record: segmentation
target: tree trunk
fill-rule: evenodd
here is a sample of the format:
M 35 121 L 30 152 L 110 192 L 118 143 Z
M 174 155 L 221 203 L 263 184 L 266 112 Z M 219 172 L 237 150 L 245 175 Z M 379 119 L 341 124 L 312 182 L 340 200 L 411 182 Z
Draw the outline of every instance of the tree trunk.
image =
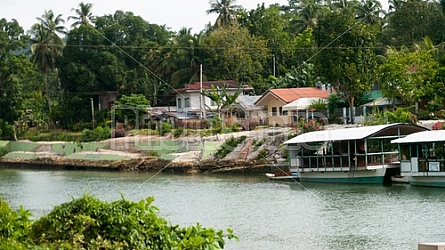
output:
M 45 71 L 44 81 L 46 94 L 46 98 L 48 107 L 48 127 L 52 127 L 51 124 L 51 115 L 52 113 L 51 102 L 49 94 L 49 89 L 47 77 L 47 71 Z
M 349 113 L 350 123 L 353 124 L 355 123 L 354 118 L 355 118 L 354 105 L 354 97 L 352 96 L 353 97 L 348 97 L 349 107 L 349 111 L 350 111 Z

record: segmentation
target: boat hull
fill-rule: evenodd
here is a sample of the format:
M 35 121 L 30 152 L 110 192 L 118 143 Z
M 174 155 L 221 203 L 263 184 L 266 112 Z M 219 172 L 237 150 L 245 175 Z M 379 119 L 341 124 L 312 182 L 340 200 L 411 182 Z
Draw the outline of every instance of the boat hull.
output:
M 290 181 L 292 182 L 299 181 L 299 176 L 297 175 L 278 175 L 271 173 L 266 173 L 266 175 L 269 179 L 273 180 L 286 181 Z
M 355 171 L 351 172 L 347 171 L 320 172 L 300 172 L 299 174 L 301 182 L 319 182 L 342 183 L 347 183 L 378 184 L 382 184 L 383 182 L 386 171 L 386 169 L 382 168 L 383 169 L 365 170 Z
M 410 185 L 415 186 L 435 187 L 445 187 L 445 176 L 411 176 L 409 177 L 408 177 Z

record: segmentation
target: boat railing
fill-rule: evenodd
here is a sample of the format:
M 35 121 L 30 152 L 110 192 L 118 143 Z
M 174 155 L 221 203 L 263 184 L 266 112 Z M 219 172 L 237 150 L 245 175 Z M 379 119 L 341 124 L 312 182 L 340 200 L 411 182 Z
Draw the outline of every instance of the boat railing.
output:
M 398 156 L 399 158 L 399 156 L 397 151 L 394 151 L 390 152 L 386 152 L 370 153 L 366 154 L 366 161 L 365 165 L 370 166 L 380 165 L 384 165 L 393 164 L 399 162 Z
M 393 164 L 398 162 L 398 152 L 381 152 L 377 153 L 373 153 L 352 155 L 328 155 L 319 155 L 301 156 L 300 159 L 301 159 L 299 167 L 301 169 L 312 171 L 348 171 L 351 167 L 357 169 L 362 167 Z
M 299 169 L 309 169 L 310 171 L 314 170 L 319 171 L 326 171 L 333 170 L 333 168 L 339 168 L 340 171 L 345 170 L 349 170 L 349 166 L 352 164 L 353 160 L 349 155 L 317 155 L 315 156 L 305 156 L 301 157 L 302 159 L 302 163 Z

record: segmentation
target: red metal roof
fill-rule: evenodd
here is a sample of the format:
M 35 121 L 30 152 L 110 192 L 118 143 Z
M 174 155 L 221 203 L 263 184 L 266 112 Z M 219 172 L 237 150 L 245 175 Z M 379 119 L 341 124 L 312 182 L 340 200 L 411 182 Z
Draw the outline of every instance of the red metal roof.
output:
M 323 91 L 316 87 L 304 87 L 302 88 L 289 88 L 275 89 L 271 89 L 270 92 L 276 96 L 286 103 L 289 103 L 298 99 L 303 98 L 328 98 L 330 94 L 329 91 Z

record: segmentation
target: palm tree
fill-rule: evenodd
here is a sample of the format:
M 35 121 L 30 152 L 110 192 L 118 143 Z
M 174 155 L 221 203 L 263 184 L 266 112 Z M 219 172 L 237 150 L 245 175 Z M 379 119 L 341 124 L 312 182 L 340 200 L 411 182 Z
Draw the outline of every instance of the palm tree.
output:
M 176 44 L 179 48 L 177 54 L 179 58 L 183 58 L 183 63 L 177 71 L 173 73 L 172 77 L 172 81 L 173 85 L 175 85 L 194 82 L 200 80 L 200 65 L 202 65 L 204 60 L 203 40 L 204 36 L 203 33 L 196 34 L 192 36 L 189 31 L 184 30 L 180 30 L 179 34 L 177 38 Z M 206 77 L 204 73 L 203 80 L 206 81 Z
M 348 15 L 355 14 L 355 8 L 358 4 L 359 3 L 355 0 L 347 1 L 349 0 L 337 0 L 332 2 L 332 6 L 335 11 L 341 14 Z
M 381 24 L 382 19 L 380 15 L 384 14 L 381 3 L 377 0 L 362 0 L 356 8 L 357 12 L 357 19 L 362 21 L 367 24 L 371 25 L 376 24 Z
M 46 96 L 48 108 L 49 113 L 51 114 L 51 101 L 49 95 L 49 88 L 47 79 L 47 75 L 50 70 L 55 68 L 55 61 L 57 56 L 61 55 L 63 46 L 63 41 L 53 30 L 49 30 L 44 27 L 47 26 L 43 23 L 38 23 L 32 26 L 31 33 L 31 51 L 32 53 L 31 60 L 45 76 L 44 80 Z
M 302 7 L 298 12 L 299 20 L 298 18 L 295 22 L 298 32 L 302 32 L 308 28 L 314 29 L 317 25 L 320 12 L 321 8 L 320 9 L 319 5 L 313 4 L 309 4 L 307 5 Z
M 92 15 L 92 4 L 90 3 L 85 4 L 81 2 L 78 9 L 73 8 L 71 11 L 73 11 L 78 15 L 76 16 L 70 16 L 69 15 L 68 20 L 72 19 L 76 21 L 70 26 L 75 27 L 76 27 L 80 25 L 88 25 L 91 23 L 89 22 L 94 23 L 96 19 L 96 16 Z
M 41 24 L 46 31 L 55 35 L 54 39 L 55 38 L 57 38 L 59 34 L 60 35 L 64 35 L 67 33 L 66 28 L 63 24 L 65 23 L 65 21 L 62 17 L 62 14 L 60 14 L 55 17 L 55 16 L 52 10 L 48 10 L 50 11 L 45 11 L 45 12 L 41 17 L 37 17 L 37 19 Z
M 207 10 L 207 14 L 214 14 L 214 13 L 218 14 L 215 24 L 216 27 L 221 27 L 230 24 L 237 19 L 236 18 L 235 12 L 243 8 L 239 5 L 235 5 L 236 0 L 210 0 L 211 9 Z
M 389 0 L 388 2 L 389 6 L 389 11 L 392 12 L 390 11 L 395 11 L 401 8 L 401 7 L 406 0 Z

